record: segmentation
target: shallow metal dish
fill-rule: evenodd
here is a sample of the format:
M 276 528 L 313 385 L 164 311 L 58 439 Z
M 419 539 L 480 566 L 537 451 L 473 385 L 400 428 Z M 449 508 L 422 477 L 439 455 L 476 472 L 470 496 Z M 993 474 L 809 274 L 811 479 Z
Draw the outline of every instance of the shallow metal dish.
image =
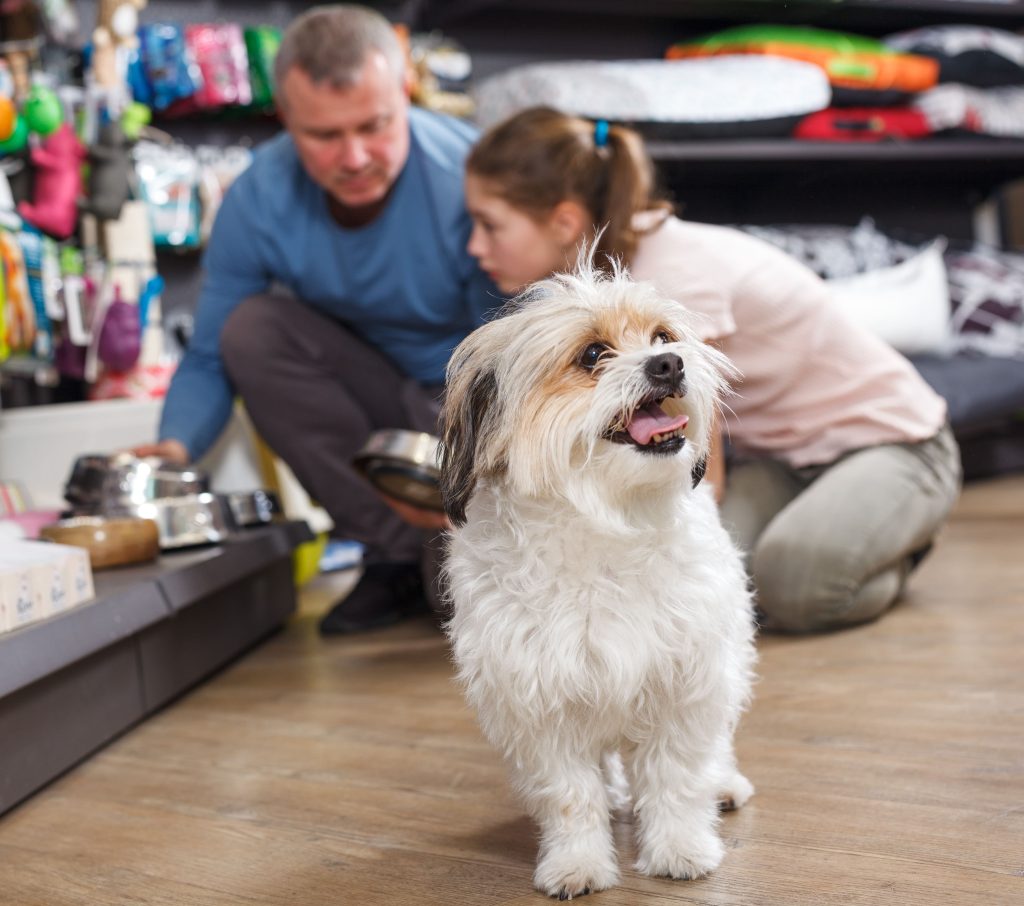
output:
M 207 473 L 190 466 L 183 466 L 153 458 L 139 458 L 127 453 L 110 455 L 90 454 L 77 457 L 65 489 L 65 497 L 76 512 L 105 513 L 112 508 L 165 498 L 188 496 L 209 492 L 210 482 Z
M 222 498 L 212 493 L 203 493 L 182 497 L 167 497 L 134 504 L 123 504 L 107 515 L 135 516 L 156 521 L 160 539 L 160 549 L 167 550 L 222 541 L 230 534 L 230 523 L 226 505 Z
M 65 499 L 77 509 L 97 509 L 103 500 L 103 487 L 110 469 L 111 458 L 104 454 L 88 454 L 77 457 L 74 461 L 70 475 L 65 485 L 64 493 Z
M 269 523 L 281 510 L 280 503 L 275 493 L 259 489 L 258 490 L 233 492 L 222 495 L 235 527 L 242 528 Z
M 429 433 L 397 429 L 386 429 L 372 433 L 364 446 L 353 459 L 353 465 L 378 489 L 389 496 L 416 507 L 441 512 L 443 508 L 439 486 L 441 441 Z

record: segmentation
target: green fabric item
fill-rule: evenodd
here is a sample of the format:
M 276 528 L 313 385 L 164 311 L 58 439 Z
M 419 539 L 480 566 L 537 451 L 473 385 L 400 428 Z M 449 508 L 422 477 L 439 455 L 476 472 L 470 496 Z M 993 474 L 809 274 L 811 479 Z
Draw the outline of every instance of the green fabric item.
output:
M 678 47 L 698 47 L 710 50 L 723 50 L 732 47 L 771 43 L 782 43 L 797 46 L 804 46 L 833 51 L 837 53 L 877 54 L 894 55 L 894 51 L 879 41 L 863 36 L 835 31 L 802 26 L 770 25 L 749 25 L 727 29 L 695 41 L 679 43 Z

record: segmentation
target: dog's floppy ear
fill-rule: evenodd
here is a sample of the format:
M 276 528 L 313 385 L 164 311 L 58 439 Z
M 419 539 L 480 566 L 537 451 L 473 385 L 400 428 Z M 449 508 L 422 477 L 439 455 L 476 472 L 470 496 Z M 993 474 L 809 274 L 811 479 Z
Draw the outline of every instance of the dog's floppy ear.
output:
M 692 488 L 696 488 L 704 477 L 707 469 L 707 457 L 703 457 L 695 463 L 691 470 Z
M 493 432 L 498 385 L 494 370 L 482 370 L 470 375 L 463 375 L 449 384 L 440 418 L 443 437 L 440 477 L 440 489 L 445 512 L 454 525 L 463 525 L 466 520 L 466 507 L 480 477 L 478 469 L 483 463 L 482 447 Z

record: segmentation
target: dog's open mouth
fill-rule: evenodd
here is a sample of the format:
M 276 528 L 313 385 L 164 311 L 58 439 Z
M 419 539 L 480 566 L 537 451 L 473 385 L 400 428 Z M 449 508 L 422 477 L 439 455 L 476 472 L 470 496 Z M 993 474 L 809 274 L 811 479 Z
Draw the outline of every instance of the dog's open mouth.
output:
M 606 439 L 616 443 L 631 444 L 643 452 L 657 454 L 672 454 L 679 451 L 685 443 L 684 431 L 690 418 L 685 414 L 676 416 L 668 415 L 660 405 L 669 397 L 665 395 L 651 395 L 643 400 L 633 412 L 625 414 L 605 435 Z

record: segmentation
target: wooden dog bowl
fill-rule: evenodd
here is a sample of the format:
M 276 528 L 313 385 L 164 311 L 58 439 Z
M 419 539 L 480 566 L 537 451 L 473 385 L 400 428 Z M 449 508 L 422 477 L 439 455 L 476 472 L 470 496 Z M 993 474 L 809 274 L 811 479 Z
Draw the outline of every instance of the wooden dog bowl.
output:
M 99 516 L 80 516 L 63 520 L 44 527 L 40 530 L 40 537 L 53 542 L 85 548 L 89 553 L 92 568 L 96 569 L 145 562 L 155 559 L 159 553 L 159 534 L 157 524 L 153 520 L 140 518 L 111 518 Z

